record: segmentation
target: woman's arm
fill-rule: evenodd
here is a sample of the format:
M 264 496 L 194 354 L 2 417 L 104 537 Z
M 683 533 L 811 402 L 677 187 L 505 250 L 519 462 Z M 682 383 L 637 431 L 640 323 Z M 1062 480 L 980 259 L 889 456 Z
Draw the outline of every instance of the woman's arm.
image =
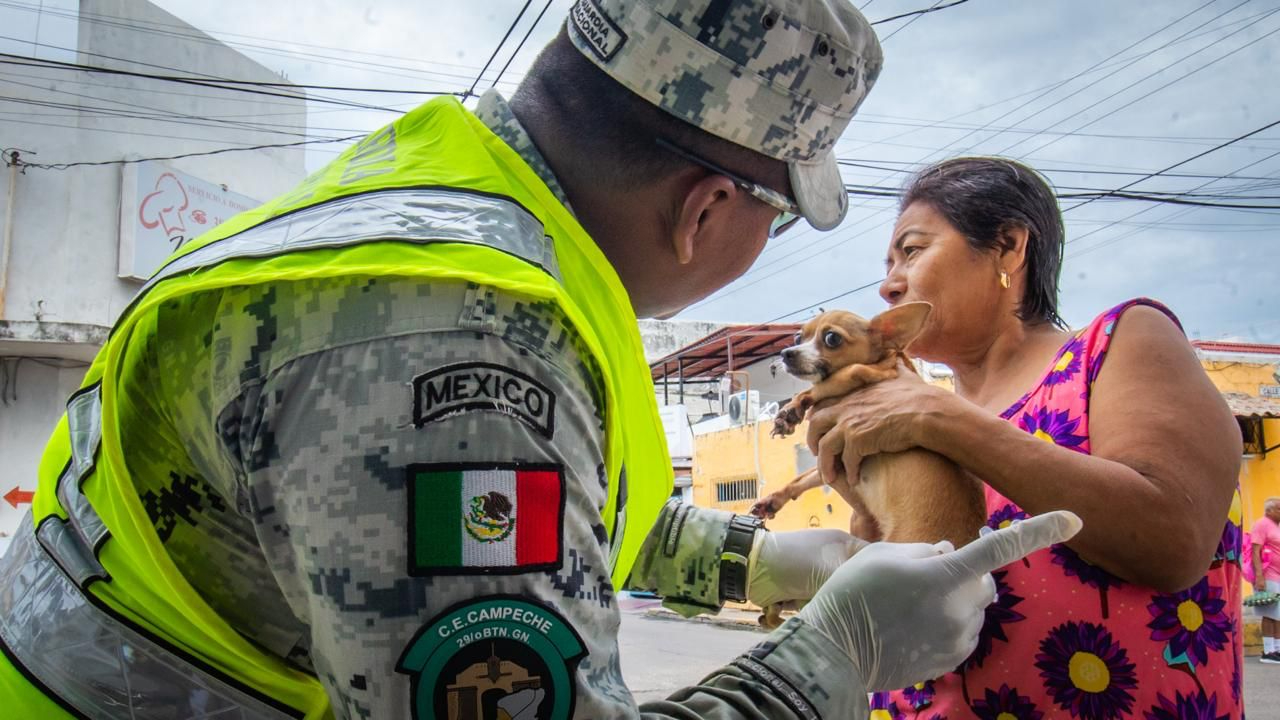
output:
M 1239 431 L 1222 399 L 1203 372 L 1190 346 L 1170 320 L 1154 309 L 1139 305 L 1124 314 L 1116 327 L 1107 360 L 1093 388 L 1090 413 L 1091 456 L 1054 445 L 1025 432 L 949 392 L 888 382 L 858 393 L 859 411 L 843 402 L 815 414 L 811 422 L 810 442 L 816 440 L 822 466 L 831 473 L 837 457 L 852 465 L 863 456 L 918 445 L 946 455 L 1033 515 L 1056 509 L 1070 509 L 1084 519 L 1084 528 L 1069 545 L 1090 561 L 1125 580 L 1164 591 L 1182 590 L 1203 575 L 1219 540 L 1237 478 L 1240 454 Z

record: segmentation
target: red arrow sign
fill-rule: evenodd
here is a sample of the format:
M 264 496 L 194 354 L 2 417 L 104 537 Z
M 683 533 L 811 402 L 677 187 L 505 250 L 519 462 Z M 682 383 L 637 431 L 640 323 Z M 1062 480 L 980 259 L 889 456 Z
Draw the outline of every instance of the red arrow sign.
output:
M 31 504 L 35 494 L 33 491 L 24 491 L 16 486 L 3 496 L 3 499 L 16 509 L 19 504 Z

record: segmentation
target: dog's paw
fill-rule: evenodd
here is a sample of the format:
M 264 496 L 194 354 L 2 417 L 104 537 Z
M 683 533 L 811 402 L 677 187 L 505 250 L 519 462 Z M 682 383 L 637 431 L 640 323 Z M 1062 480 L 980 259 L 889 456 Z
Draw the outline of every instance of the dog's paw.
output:
M 783 622 L 781 615 L 782 610 L 781 606 L 776 604 L 764 607 L 762 613 L 758 618 L 758 623 L 763 627 L 770 630 L 777 629 Z
M 774 419 L 774 426 L 770 434 L 774 438 L 790 436 L 793 433 L 798 422 L 794 417 L 794 411 L 784 408 Z
M 788 499 L 779 493 L 772 493 L 757 501 L 751 508 L 749 512 L 756 517 L 764 519 L 773 519 L 783 506 L 787 503 Z

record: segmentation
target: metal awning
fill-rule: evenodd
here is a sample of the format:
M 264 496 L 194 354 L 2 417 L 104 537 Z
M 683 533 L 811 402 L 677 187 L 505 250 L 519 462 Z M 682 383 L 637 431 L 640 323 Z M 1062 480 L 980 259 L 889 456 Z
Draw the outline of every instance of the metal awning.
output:
M 673 376 L 682 377 L 687 381 L 703 381 L 714 380 L 730 370 L 735 370 L 776 355 L 783 349 L 793 344 L 795 336 L 802 326 L 798 324 L 762 324 L 725 327 L 650 364 L 653 379 L 657 382 Z
M 713 381 L 730 372 L 778 355 L 782 349 L 794 344 L 794 338 L 802 326 L 798 324 L 759 324 L 727 326 L 662 358 L 650 363 L 653 382 L 663 388 L 664 401 L 668 401 L 667 392 L 670 385 L 678 385 L 681 403 L 683 400 L 685 383 L 694 382 L 703 383 Z
M 1243 393 L 1226 392 L 1222 394 L 1233 414 L 1238 417 L 1249 418 L 1253 417 L 1265 419 L 1280 418 L 1280 399 L 1272 398 L 1251 396 Z

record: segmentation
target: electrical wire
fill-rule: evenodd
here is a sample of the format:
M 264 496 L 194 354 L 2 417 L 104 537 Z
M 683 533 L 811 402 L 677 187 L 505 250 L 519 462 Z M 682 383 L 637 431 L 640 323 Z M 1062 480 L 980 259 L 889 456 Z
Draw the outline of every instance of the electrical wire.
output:
M 496 87 L 514 59 L 518 56 L 520 52 L 545 14 L 554 2 L 554 0 L 547 0 L 547 2 L 532 23 L 521 40 L 491 84 L 491 87 Z
M 507 30 L 475 79 L 470 87 L 463 96 L 464 98 L 475 96 L 475 90 L 483 78 L 484 75 L 518 24 L 520 20 L 531 5 L 532 0 L 526 0 L 516 17 Z
M 836 233 L 827 237 L 819 236 L 799 247 L 801 251 L 810 248 L 815 248 L 814 252 L 807 254 L 801 261 L 806 261 L 826 251 L 826 247 L 832 247 L 862 236 L 871 230 L 877 229 L 889 224 L 890 220 L 885 220 L 862 232 L 850 235 L 846 232 Z M 1092 65 L 1091 67 L 1077 73 L 1062 83 L 1064 84 L 1084 75 L 1104 64 L 1113 58 L 1137 46 L 1161 32 L 1172 27 L 1207 6 L 1207 3 L 1198 7 L 1194 10 L 1163 26 L 1158 30 L 1149 34 L 1142 39 Z M 1163 44 L 1158 50 L 1186 38 L 1189 32 L 1193 32 L 1223 17 L 1227 13 L 1221 13 L 1195 27 L 1190 31 L 1183 33 L 1172 41 Z M 748 287 L 759 280 L 755 280 L 707 299 L 697 305 L 702 305 L 717 301 L 736 292 L 741 288 Z M 765 263 L 756 267 L 748 274 L 757 276 L 774 266 L 784 259 L 780 258 Z M 798 240 L 800 236 L 787 238 L 781 243 L 775 243 L 774 257 L 778 256 L 776 247 Z M 856 227 L 858 224 L 869 221 L 871 217 L 888 208 L 883 208 L 876 211 L 870 216 L 854 223 L 850 228 Z M 794 267 L 801 262 L 792 262 L 784 267 L 770 272 L 772 274 Z M 852 209 L 856 207 L 867 208 L 866 200 L 850 208 Z M 1020 108 L 1044 95 L 1042 94 L 1031 100 L 1023 103 Z M 1140 59 L 1149 55 L 1153 50 L 1137 57 Z M 793 255 L 797 250 L 794 246 L 789 252 Z M 1226 38 L 1220 38 L 1214 42 L 1219 42 Z M 1227 11 L 1228 12 L 1235 9 L 1238 5 Z M 881 182 L 889 178 L 881 178 Z M 934 154 L 941 151 L 933 150 Z M 1268 14 L 1276 12 L 1271 10 Z M 948 144 L 954 144 L 958 140 Z M 883 196 L 879 194 L 875 196 Z
M 1227 9 L 1153 48 L 1117 63 L 1118 67 L 1111 70 L 1112 76 L 1124 71 L 1158 52 L 1169 48 L 1181 42 L 1191 39 L 1196 32 L 1207 27 L 1216 21 L 1228 15 L 1249 2 L 1249 0 L 1244 1 Z M 1113 59 L 1139 46 L 1163 32 L 1172 28 L 1204 9 L 1213 4 L 1217 0 L 1210 0 L 1114 53 L 1077 74 L 1072 79 L 1078 79 L 1098 69 Z M 1010 124 L 1016 127 L 1028 121 L 1092 88 L 1092 84 L 1086 84 L 1066 95 L 1055 100 L 1033 112 L 1023 116 Z M 980 142 L 990 142 L 1001 135 L 1004 131 L 997 131 Z M 1203 35 L 1215 32 L 1221 28 L 1212 28 Z M 967 152 L 979 143 L 972 143 L 966 151 Z
M 247 91 L 245 86 L 260 87 L 307 87 L 300 84 L 253 81 L 236 81 L 223 79 L 205 80 L 199 78 L 178 76 L 166 76 L 48 60 L 29 62 L 25 57 L 0 52 L 0 64 L 67 69 L 185 83 L 238 91 Z M 232 147 L 213 150 L 158 157 L 86 162 L 56 163 L 50 164 L 17 161 L 25 169 L 64 170 L 75 167 L 122 165 L 161 160 L 170 160 L 243 151 L 282 148 L 351 141 L 363 137 L 363 133 L 339 138 L 324 138 L 295 142 Z M 524 5 L 473 82 L 471 87 L 464 93 L 419 91 L 415 94 L 454 95 L 464 97 L 473 96 L 476 87 L 533 1 L 527 0 Z M 551 3 L 549 0 L 515 51 L 517 54 Z M 389 109 L 356 104 L 361 107 L 369 109 Z M 353 89 L 327 85 L 327 89 Z M 279 95 L 272 93 L 255 90 L 257 94 Z M 17 100 L 31 104 L 42 104 L 37 101 Z M 305 96 L 282 96 L 306 100 Z M 134 62 L 118 58 L 107 58 L 123 62 Z M 1 118 L 0 122 L 17 122 Z M 224 83 L 230 86 L 224 86 L 216 83 Z M 99 108 L 100 112 L 110 110 Z
M 908 12 L 871 22 L 872 26 L 890 22 L 909 17 L 916 17 L 957 6 L 967 2 L 970 0 L 955 0 L 947 5 L 939 5 L 936 3 L 932 6 L 928 8 Z
M 210 76 L 204 77 L 197 75 L 166 75 L 45 59 L 34 59 L 7 53 L 0 53 L 0 64 L 124 76 L 216 88 L 230 91 L 297 100 L 331 104 L 365 110 L 373 110 L 398 113 L 400 110 L 382 105 L 377 105 L 321 96 L 274 91 L 269 88 L 318 89 L 380 93 L 395 93 L 434 96 L 461 95 L 458 91 L 403 90 L 338 86 L 303 85 L 285 82 L 238 80 Z M 183 72 L 175 69 L 144 62 L 84 51 L 80 53 L 113 61 Z M 62 48 L 42 43 L 37 43 L 44 47 Z
M 1119 223 L 1129 221 L 1136 217 L 1147 213 L 1153 210 L 1156 206 L 1147 206 L 1118 220 L 1108 223 L 1083 234 L 1067 240 L 1063 245 L 1073 245 L 1086 238 L 1102 232 Z M 1072 259 L 1116 243 L 1145 231 L 1146 227 L 1139 227 L 1131 232 L 1116 238 L 1107 239 L 1076 251 L 1065 259 Z M 1237 169 L 1237 173 L 1276 157 L 1280 156 L 1280 150 L 1267 156 L 1249 163 Z M 1187 208 L 1173 214 L 1166 219 L 1178 217 L 1195 210 L 1194 208 Z M 1192 189 L 1199 190 L 1218 181 L 1210 180 Z
M 208 151 L 186 153 L 168 156 L 88 162 L 57 163 L 53 164 L 35 163 L 19 160 L 18 164 L 24 168 L 51 170 L 65 170 L 71 168 L 116 165 L 127 165 L 153 161 L 164 161 L 195 157 L 216 155 L 233 152 L 295 147 L 309 145 L 354 141 L 365 136 L 361 134 L 347 137 L 310 140 L 288 143 L 230 147 Z
M 87 12 L 82 9 L 72 12 L 61 12 L 48 8 L 42 10 L 36 5 L 17 2 L 0 2 L 0 6 L 36 13 L 52 15 L 73 21 L 125 30 L 138 33 L 210 45 L 243 48 L 271 56 L 323 61 L 326 65 L 354 69 L 372 68 L 381 74 L 414 79 L 431 79 L 444 78 L 444 82 L 469 81 L 475 72 L 464 74 L 427 70 L 397 65 L 338 57 L 331 55 L 286 50 L 280 47 L 216 39 L 201 32 L 191 33 L 178 30 L 193 30 L 190 25 L 162 23 L 154 21 Z M 295 40 L 285 40 L 290 45 L 328 51 L 475 71 L 473 66 L 435 61 L 429 62 L 414 58 L 303 43 Z M 266 38 L 217 30 L 218 35 L 271 42 L 279 38 Z
M 33 60 L 7 53 L 0 53 L 0 64 L 17 66 L 53 69 L 149 79 L 265 96 L 307 101 L 320 102 L 367 110 L 375 110 L 393 112 L 401 112 L 387 107 L 348 101 L 303 96 L 265 90 L 259 87 L 250 86 L 251 81 L 236 81 L 236 84 L 226 84 L 222 81 L 201 79 L 197 77 L 160 75 L 50 60 Z M 447 95 L 458 95 L 453 91 L 441 91 L 434 94 Z
M 1259 133 L 1280 125 L 1280 120 L 1277 120 L 1197 154 L 1176 163 L 1156 172 L 1150 173 L 1108 193 L 1102 195 L 1097 198 L 1091 198 L 1083 202 L 1065 209 L 1061 212 L 1065 213 L 1087 205 L 1097 199 L 1112 196 L 1145 181 L 1158 176 L 1165 172 L 1169 171 L 1239 142 Z
M 1280 26 L 1269 32 L 1185 73 L 1178 77 L 1150 91 L 1074 128 L 1071 132 L 1077 132 L 1121 111 L 1234 55 L 1279 32 Z M 1235 31 L 1147 76 L 1070 115 L 1054 124 L 1059 124 L 1072 117 L 1076 117 L 1151 78 L 1169 68 L 1253 26 L 1246 26 Z M 1064 139 L 1060 136 L 1018 157 L 1024 157 L 1041 151 Z M 1024 138 L 995 154 L 1004 155 L 1010 150 L 1030 138 Z M 1280 12 L 1279 8 L 1265 15 L 1270 17 Z
M 1112 59 L 1137 46 L 1154 36 L 1176 25 L 1213 2 L 1213 0 L 1208 2 L 1185 14 L 1135 42 L 1099 61 L 1084 70 L 1078 72 L 1059 83 L 1051 84 L 1045 88 L 1045 91 L 1022 103 L 1007 114 L 1011 114 L 1044 96 L 1046 94 L 1094 71 L 1103 66 Z M 864 234 L 866 232 L 851 236 L 847 236 L 843 233 L 836 233 L 826 238 L 820 236 L 800 247 L 800 250 L 818 246 L 833 246 L 838 242 L 842 243 Z M 929 154 L 921 160 L 925 160 L 940 153 L 948 147 L 972 135 L 978 131 L 973 131 L 949 143 L 942 149 L 931 149 Z M 776 255 L 782 245 L 795 242 L 801 236 L 795 236 L 784 239 L 781 243 L 775 243 L 773 254 Z M 776 265 L 779 260 L 772 260 L 754 269 L 747 275 L 755 275 L 772 265 Z M 702 301 L 703 304 L 712 302 L 736 291 L 736 289 Z M 1223 16 L 1221 14 L 1192 29 L 1191 33 Z M 850 210 L 867 207 L 866 201 L 850 207 Z M 877 229 L 888 224 L 887 219 L 869 229 Z M 1186 32 L 1182 35 L 1170 42 L 1177 42 L 1186 37 Z M 870 144 L 889 144 L 881 140 L 876 143 L 869 143 L 859 147 L 864 147 Z M 820 250 L 807 256 L 806 259 L 813 257 L 820 253 Z M 990 125 L 1000 118 L 994 118 L 985 125 Z M 1141 59 L 1151 53 L 1147 53 L 1137 57 Z M 884 177 L 877 182 L 882 182 L 890 178 Z M 857 222 L 870 221 L 869 217 Z M 786 267 L 794 267 L 794 263 Z M 795 248 L 790 251 L 794 252 Z

